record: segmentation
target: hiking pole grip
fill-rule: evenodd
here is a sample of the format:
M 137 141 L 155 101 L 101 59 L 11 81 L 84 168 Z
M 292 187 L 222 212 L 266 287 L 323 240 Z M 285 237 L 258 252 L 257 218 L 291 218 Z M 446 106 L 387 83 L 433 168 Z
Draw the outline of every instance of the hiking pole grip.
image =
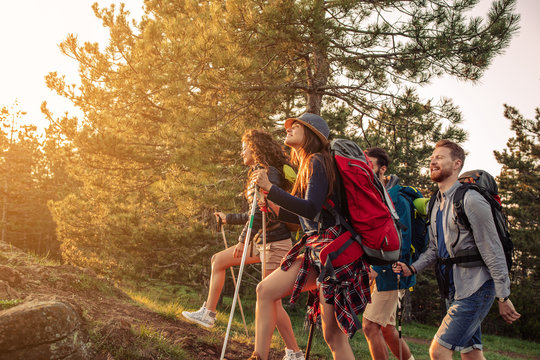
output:
M 242 304 L 241 301 L 240 296 L 238 296 L 238 302 L 241 314 L 244 327 L 246 332 L 246 336 L 250 337 L 249 336 L 249 334 L 246 322 Z M 225 249 L 228 249 L 228 245 L 225 233 L 224 226 L 223 226 L 221 217 L 219 217 L 218 227 L 221 231 Z M 233 282 L 235 289 L 237 284 L 233 268 L 231 265 L 230 270 Z
M 247 232 L 245 240 L 241 263 L 240 265 L 237 282 L 234 295 L 229 319 L 220 359 L 220 360 L 224 359 L 227 343 L 234 315 L 235 308 L 238 297 L 239 291 L 240 286 L 246 259 L 253 226 L 255 209 L 257 205 L 257 199 L 256 194 L 254 194 L 252 204 L 250 218 L 249 226 Z
M 222 230 L 222 225 L 223 227 L 222 223 L 223 224 L 221 216 L 217 215 L 216 214 L 217 219 L 216 224 L 216 231 L 219 232 Z

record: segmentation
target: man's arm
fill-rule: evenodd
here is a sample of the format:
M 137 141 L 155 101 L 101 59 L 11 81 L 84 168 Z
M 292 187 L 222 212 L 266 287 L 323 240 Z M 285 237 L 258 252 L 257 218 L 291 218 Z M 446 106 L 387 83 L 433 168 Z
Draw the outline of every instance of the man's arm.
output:
M 494 281 L 496 296 L 498 300 L 499 312 L 505 321 L 510 324 L 522 316 L 516 311 L 513 304 L 509 298 L 510 292 L 510 281 L 503 248 L 498 236 L 492 213 L 490 204 L 478 192 L 471 190 L 466 193 L 464 199 L 464 204 L 472 230 L 475 243 L 490 274 Z
M 505 322 L 509 324 L 520 318 L 521 315 L 516 311 L 510 299 L 506 299 L 506 301 L 502 302 L 498 302 L 499 310 L 500 315 L 501 315 Z
M 249 219 L 249 214 L 245 213 L 232 213 L 230 214 L 226 214 L 225 223 L 232 225 L 238 225 L 245 224 Z
M 464 207 L 470 223 L 475 244 L 495 284 L 496 297 L 503 298 L 510 296 L 510 281 L 503 248 L 498 236 L 490 205 L 482 195 L 473 190 L 468 190 L 464 197 Z
M 437 258 L 437 243 L 436 232 L 433 231 L 433 224 L 435 224 L 436 212 L 437 211 L 433 211 L 431 215 L 430 224 L 427 229 L 429 237 L 429 242 L 427 248 L 411 266 L 416 272 L 422 272 L 425 268 L 434 264 Z M 437 200 L 434 205 L 434 210 L 439 206 L 439 202 Z
M 429 239 L 428 247 L 413 264 L 409 265 L 402 262 L 397 262 L 393 269 L 394 272 L 403 274 L 405 276 L 409 276 L 423 271 L 427 267 L 434 264 L 437 258 L 437 245 L 436 234 L 434 234 L 432 230 L 431 224 L 428 229 Z M 435 204 L 434 209 L 439 205 Z M 433 216 L 431 220 L 433 223 Z

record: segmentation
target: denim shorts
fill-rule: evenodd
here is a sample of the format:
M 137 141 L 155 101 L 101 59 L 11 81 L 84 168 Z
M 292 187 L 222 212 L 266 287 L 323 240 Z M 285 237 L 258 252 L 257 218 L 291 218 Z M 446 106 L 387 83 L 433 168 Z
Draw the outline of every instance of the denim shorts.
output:
M 488 313 L 495 299 L 495 292 L 494 283 L 491 278 L 483 284 L 475 293 L 467 298 L 458 300 L 454 300 L 454 291 L 450 288 L 449 302 L 449 306 L 446 314 L 434 338 L 440 345 L 453 351 L 459 351 L 466 354 L 474 349 L 482 350 L 481 335 L 481 323 Z

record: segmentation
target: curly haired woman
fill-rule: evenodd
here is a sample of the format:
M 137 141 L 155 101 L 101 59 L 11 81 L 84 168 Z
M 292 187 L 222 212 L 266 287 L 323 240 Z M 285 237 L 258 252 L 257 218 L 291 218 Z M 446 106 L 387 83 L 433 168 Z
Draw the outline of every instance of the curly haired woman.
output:
M 245 224 L 237 245 L 212 255 L 211 264 L 212 268 L 208 295 L 206 301 L 198 311 L 192 312 L 183 311 L 182 315 L 189 320 L 207 327 L 213 327 L 215 322 L 216 308 L 224 283 L 227 268 L 240 264 L 249 223 L 249 213 L 233 214 L 225 214 L 221 211 L 214 214 L 221 218 L 222 222 L 228 224 Z M 242 155 L 244 165 L 251 167 L 245 189 L 245 196 L 251 205 L 254 194 L 254 185 L 252 179 L 253 169 L 262 167 L 267 170 L 271 183 L 279 187 L 289 190 L 290 184 L 285 178 L 283 171 L 284 165 L 288 163 L 288 157 L 283 150 L 280 143 L 276 142 L 268 132 L 252 129 L 245 132 L 242 138 Z M 282 259 L 292 247 L 291 235 L 286 225 L 280 222 L 270 220 L 267 225 L 266 245 L 266 272 L 264 276 L 268 275 L 278 267 Z M 286 353 L 284 359 L 296 359 L 303 360 L 304 357 L 297 344 L 289 318 L 280 301 L 277 307 L 277 317 L 276 326 L 286 345 Z M 256 239 L 256 248 L 254 252 L 246 257 L 245 264 L 261 263 L 262 241 L 260 234 L 262 230 L 262 213 L 258 207 L 255 210 L 251 240 Z

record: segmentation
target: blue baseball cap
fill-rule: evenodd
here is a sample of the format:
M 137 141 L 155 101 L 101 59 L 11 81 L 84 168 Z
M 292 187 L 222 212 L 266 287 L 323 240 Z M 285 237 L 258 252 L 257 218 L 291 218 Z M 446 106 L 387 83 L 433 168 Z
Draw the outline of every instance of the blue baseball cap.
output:
M 284 126 L 286 130 L 291 127 L 294 122 L 298 122 L 307 127 L 315 133 L 321 140 L 324 143 L 328 142 L 328 138 L 330 131 L 328 125 L 324 119 L 318 115 L 311 113 L 305 113 L 299 117 L 295 118 L 289 118 L 285 121 Z

